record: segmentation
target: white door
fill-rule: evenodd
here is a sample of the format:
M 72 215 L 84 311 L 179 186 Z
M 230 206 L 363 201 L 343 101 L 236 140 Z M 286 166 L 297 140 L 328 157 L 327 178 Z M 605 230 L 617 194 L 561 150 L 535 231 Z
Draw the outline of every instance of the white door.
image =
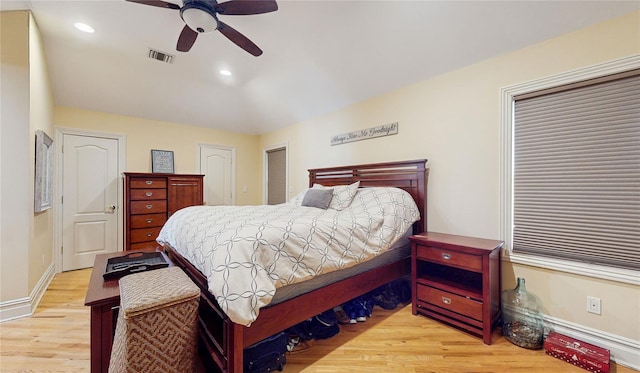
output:
M 233 150 L 229 149 L 200 146 L 200 173 L 204 175 L 204 191 L 205 205 L 233 205 L 235 200 L 233 194 L 233 174 L 232 170 Z
M 118 222 L 116 210 L 118 206 L 118 139 L 64 134 L 63 140 L 62 199 L 62 267 L 63 271 L 85 268 L 93 266 L 95 255 L 118 251 Z

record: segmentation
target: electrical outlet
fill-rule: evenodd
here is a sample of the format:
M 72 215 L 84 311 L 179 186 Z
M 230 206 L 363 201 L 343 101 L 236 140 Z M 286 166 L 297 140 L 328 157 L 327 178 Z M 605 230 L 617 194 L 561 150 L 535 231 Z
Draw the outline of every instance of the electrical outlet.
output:
M 600 315 L 601 313 L 601 299 L 596 297 L 588 296 L 587 299 L 587 312 L 592 313 Z

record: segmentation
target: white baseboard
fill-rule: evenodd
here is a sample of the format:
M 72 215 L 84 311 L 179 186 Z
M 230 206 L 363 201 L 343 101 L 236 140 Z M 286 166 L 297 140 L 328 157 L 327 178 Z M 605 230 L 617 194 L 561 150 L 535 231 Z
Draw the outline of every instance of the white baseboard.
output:
M 555 318 L 546 315 L 544 316 L 545 328 L 551 330 L 609 350 L 611 354 L 611 358 L 616 364 L 640 371 L 640 341 L 623 337 Z
M 41 299 L 53 278 L 55 274 L 53 262 L 52 262 L 35 286 L 28 298 L 27 297 L 5 301 L 0 303 L 0 323 L 33 315 Z
M 5 301 L 0 304 L 0 323 L 32 315 L 31 314 L 31 303 L 29 297 L 24 297 L 26 298 L 22 298 Z

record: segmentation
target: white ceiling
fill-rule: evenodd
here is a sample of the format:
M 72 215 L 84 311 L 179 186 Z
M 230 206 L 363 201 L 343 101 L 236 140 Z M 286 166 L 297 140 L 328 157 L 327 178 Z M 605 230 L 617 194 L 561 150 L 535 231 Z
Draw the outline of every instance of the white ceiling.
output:
M 218 32 L 200 35 L 189 53 L 175 51 L 177 38 L 184 25 L 178 11 L 142 5 L 121 0 L 47 1 L 23 1 L 1 0 L 0 10 L 31 9 L 43 36 L 55 103 L 64 106 L 254 134 L 261 134 L 323 114 L 412 83 L 639 9 L 640 1 L 324 1 L 279 0 L 277 12 L 247 16 L 219 16 L 221 20 L 245 35 L 264 51 L 263 55 L 254 57 L 233 44 Z M 148 47 L 175 55 L 174 64 L 165 64 L 147 57 Z M 95 27 L 95 34 L 83 34 L 73 27 L 74 22 L 83 22 Z M 232 77 L 220 76 L 220 68 L 234 72 Z

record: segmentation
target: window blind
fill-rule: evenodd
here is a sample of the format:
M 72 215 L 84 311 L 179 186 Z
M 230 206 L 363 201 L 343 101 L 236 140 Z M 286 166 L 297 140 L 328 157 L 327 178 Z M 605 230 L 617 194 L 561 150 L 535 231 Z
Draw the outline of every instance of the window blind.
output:
M 598 80 L 589 84 L 557 89 L 514 99 L 513 244 L 514 251 L 623 268 L 640 269 L 640 71 L 618 77 Z

